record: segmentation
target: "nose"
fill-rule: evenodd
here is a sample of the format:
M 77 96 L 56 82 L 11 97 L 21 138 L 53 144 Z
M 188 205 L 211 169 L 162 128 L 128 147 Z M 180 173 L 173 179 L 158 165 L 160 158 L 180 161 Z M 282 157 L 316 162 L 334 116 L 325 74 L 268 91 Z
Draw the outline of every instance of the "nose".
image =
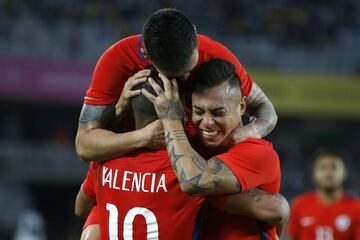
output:
M 210 117 L 210 115 L 206 113 L 203 118 L 202 122 L 204 127 L 208 128 L 210 127 L 214 124 L 214 120 L 213 119 L 211 115 Z

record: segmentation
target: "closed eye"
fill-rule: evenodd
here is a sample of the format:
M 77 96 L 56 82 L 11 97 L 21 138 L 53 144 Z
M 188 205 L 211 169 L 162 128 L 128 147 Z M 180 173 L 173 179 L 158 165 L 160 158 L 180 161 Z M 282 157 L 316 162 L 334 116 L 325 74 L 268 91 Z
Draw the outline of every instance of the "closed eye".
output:
M 215 111 L 211 113 L 213 114 L 213 116 L 217 117 L 221 117 L 227 114 L 226 113 L 225 111 Z

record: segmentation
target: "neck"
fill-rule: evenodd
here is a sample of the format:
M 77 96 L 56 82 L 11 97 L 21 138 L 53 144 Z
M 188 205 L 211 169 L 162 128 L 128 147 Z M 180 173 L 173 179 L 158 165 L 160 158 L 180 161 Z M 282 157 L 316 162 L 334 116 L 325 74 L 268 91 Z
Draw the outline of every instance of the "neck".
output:
M 317 193 L 321 202 L 326 204 L 330 204 L 337 201 L 342 198 L 343 194 L 343 190 L 340 186 L 340 188 L 330 189 L 332 190 L 321 189 L 319 189 L 318 188 Z

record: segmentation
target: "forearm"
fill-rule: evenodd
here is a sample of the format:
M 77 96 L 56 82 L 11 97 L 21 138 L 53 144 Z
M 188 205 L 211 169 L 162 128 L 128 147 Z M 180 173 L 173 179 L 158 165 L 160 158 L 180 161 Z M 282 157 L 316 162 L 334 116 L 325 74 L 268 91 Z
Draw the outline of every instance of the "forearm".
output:
M 259 105 L 253 113 L 254 114 L 251 118 L 249 125 L 248 123 L 249 129 L 249 130 L 247 138 L 251 137 L 255 137 L 260 138 L 264 137 L 267 135 L 275 128 L 277 121 L 278 118 L 274 108 L 270 101 L 269 102 Z
M 82 185 L 77 195 L 75 203 L 75 214 L 80 217 L 86 218 L 90 212 L 95 202 L 95 200 L 89 197 L 84 191 Z
M 185 134 L 183 125 L 182 125 L 181 121 L 173 121 L 163 120 L 163 124 L 166 137 L 165 138 L 167 148 L 173 168 L 180 183 L 182 190 L 183 191 L 193 195 L 208 195 L 223 194 L 236 193 L 241 191 L 241 187 L 236 178 L 233 174 L 220 160 L 213 158 L 207 161 L 192 148 Z
M 76 151 L 80 158 L 86 161 L 102 161 L 112 159 L 126 154 L 137 149 L 145 146 L 145 142 L 141 129 L 139 130 L 123 133 L 114 133 L 110 131 L 103 129 L 98 128 L 94 129 L 79 129 L 76 139 Z
M 172 121 L 162 120 L 165 134 L 165 141 L 166 145 L 169 155 L 172 166 L 181 185 L 183 190 L 187 191 L 189 186 L 194 185 L 198 185 L 199 189 L 197 190 L 204 190 L 200 187 L 198 182 L 207 171 L 208 167 L 205 160 L 197 153 L 192 148 L 187 138 L 181 121 Z
M 225 210 L 231 213 L 248 216 L 254 218 L 272 225 L 276 226 L 279 237 L 284 227 L 288 220 L 290 213 L 290 209 L 289 205 L 287 201 L 282 195 L 269 193 L 255 188 L 239 194 L 233 195 L 228 199 L 224 206 Z
M 253 87 L 249 96 L 247 100 L 248 104 L 247 112 L 251 115 L 251 120 L 248 126 L 245 126 L 249 129 L 244 134 L 243 138 L 253 137 L 260 138 L 265 136 L 271 132 L 275 127 L 277 122 L 277 118 L 278 118 L 273 105 L 271 102 L 257 84 L 254 83 Z

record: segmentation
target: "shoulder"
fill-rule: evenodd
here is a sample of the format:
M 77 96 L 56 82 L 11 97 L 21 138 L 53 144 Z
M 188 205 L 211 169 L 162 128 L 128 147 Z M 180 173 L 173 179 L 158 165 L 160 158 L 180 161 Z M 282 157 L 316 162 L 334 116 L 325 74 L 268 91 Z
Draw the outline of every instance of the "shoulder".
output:
M 215 58 L 217 57 L 221 58 L 228 55 L 232 55 L 231 51 L 226 47 L 217 41 L 207 36 L 198 34 L 197 36 L 198 40 L 198 49 L 201 61 L 204 57 L 204 60 L 207 60 L 211 58 Z
M 277 153 L 276 152 L 273 147 L 272 143 L 268 141 L 262 139 L 248 138 L 229 149 L 228 153 L 237 154 L 243 154 L 248 155 L 250 154 L 255 157 L 260 156 L 265 157 L 263 156 L 269 157 L 273 157 L 277 159 L 278 157 Z
M 104 53 L 104 54 L 111 55 L 119 55 L 132 57 L 140 55 L 138 53 L 139 44 L 141 44 L 141 35 L 139 34 L 137 35 L 133 35 L 122 39 L 117 42 L 109 47 Z
M 344 197 L 342 201 L 347 204 L 351 205 L 357 209 L 360 209 L 360 199 L 349 194 L 344 194 Z

